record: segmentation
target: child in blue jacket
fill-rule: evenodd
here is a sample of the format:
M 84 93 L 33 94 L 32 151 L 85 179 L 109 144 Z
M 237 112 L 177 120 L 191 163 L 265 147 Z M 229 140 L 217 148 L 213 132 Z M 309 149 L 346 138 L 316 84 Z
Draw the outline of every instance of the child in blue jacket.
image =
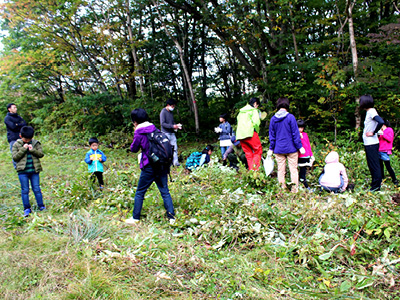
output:
M 92 173 L 91 177 L 93 180 L 94 183 L 95 181 L 96 176 L 97 178 L 99 183 L 100 189 L 104 189 L 103 172 L 103 164 L 106 160 L 107 159 L 103 152 L 102 151 L 98 149 L 99 143 L 97 138 L 90 138 L 89 141 L 89 145 L 91 149 L 87 152 L 85 157 L 85 161 L 88 165 L 88 170 L 91 174 Z
M 232 145 L 231 140 L 232 135 L 233 137 L 233 132 L 232 128 L 230 124 L 226 119 L 227 119 L 227 114 L 221 114 L 219 118 L 220 123 L 221 123 L 218 128 L 215 128 L 215 132 L 219 134 L 219 135 L 221 154 L 223 158 L 224 154 L 228 148 Z

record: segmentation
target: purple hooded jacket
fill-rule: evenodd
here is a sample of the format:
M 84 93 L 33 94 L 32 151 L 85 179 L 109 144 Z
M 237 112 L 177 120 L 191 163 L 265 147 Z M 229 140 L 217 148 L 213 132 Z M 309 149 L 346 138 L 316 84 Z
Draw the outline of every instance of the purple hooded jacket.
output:
M 274 153 L 279 154 L 285 154 L 294 153 L 298 151 L 302 146 L 300 135 L 296 120 L 294 116 L 283 109 L 281 109 L 272 117 L 270 122 L 269 131 L 270 149 L 274 151 Z
M 149 144 L 147 136 L 147 134 L 155 131 L 158 129 L 152 123 L 148 122 L 145 122 L 138 125 L 135 130 L 134 135 L 133 141 L 130 147 L 130 150 L 135 153 L 142 149 L 142 157 L 140 161 L 140 169 L 142 169 L 147 165 L 150 163 L 147 154 L 149 148 Z

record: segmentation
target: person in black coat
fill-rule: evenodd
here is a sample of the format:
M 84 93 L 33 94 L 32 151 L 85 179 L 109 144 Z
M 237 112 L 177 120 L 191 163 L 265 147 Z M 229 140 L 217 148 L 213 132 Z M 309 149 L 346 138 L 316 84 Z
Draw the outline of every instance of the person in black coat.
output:
M 23 118 L 17 114 L 17 108 L 15 104 L 11 103 L 7 105 L 7 108 L 8 112 L 4 120 L 4 122 L 6 126 L 7 130 L 7 138 L 10 145 L 10 151 L 12 151 L 13 144 L 20 138 L 19 136 L 21 128 L 27 125 L 27 124 Z M 16 168 L 16 163 L 13 161 L 14 168 Z

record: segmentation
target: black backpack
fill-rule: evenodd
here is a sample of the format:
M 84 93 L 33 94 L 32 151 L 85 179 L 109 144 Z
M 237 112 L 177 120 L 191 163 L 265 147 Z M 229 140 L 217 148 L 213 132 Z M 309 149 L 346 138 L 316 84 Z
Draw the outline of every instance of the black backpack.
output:
M 149 147 L 147 155 L 149 159 L 151 166 L 158 171 L 164 171 L 168 173 L 173 160 L 173 147 L 170 143 L 169 138 L 162 132 L 158 130 L 147 134 L 147 136 L 149 143 Z

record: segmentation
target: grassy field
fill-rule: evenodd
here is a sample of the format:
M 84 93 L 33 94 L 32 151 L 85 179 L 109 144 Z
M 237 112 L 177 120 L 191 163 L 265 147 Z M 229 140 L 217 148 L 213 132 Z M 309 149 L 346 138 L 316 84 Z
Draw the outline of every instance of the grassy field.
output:
M 137 225 L 131 227 L 122 221 L 131 216 L 136 185 L 140 173 L 135 156 L 125 150 L 101 148 L 108 156 L 105 173 L 106 189 L 102 193 L 88 181 L 87 167 L 83 160 L 86 149 L 81 146 L 64 146 L 51 140 L 41 139 L 46 155 L 42 160 L 44 171 L 41 175 L 41 185 L 47 210 L 43 212 L 34 212 L 29 218 L 23 219 L 18 177 L 12 167 L 7 143 L 3 135 L 0 141 L 0 299 L 400 299 L 399 207 L 393 204 L 392 196 L 399 192 L 388 180 L 384 182 L 383 192 L 374 194 L 366 192 L 369 178 L 363 151 L 341 151 L 342 159 L 356 188 L 354 192 L 338 195 L 317 192 L 309 193 L 304 190 L 295 195 L 278 188 L 276 178 L 266 178 L 263 173 L 241 171 L 237 173 L 216 163 L 193 174 L 187 174 L 182 167 L 173 169 L 170 188 L 177 214 L 177 223 L 169 226 L 159 192 L 154 185 L 147 192 L 143 210 L 143 220 Z M 315 185 L 326 151 L 322 145 L 316 155 L 316 168 L 308 178 Z M 392 161 L 399 174 L 399 161 L 396 155 Z M 182 145 L 185 154 L 197 149 Z M 31 191 L 31 204 L 35 202 Z

